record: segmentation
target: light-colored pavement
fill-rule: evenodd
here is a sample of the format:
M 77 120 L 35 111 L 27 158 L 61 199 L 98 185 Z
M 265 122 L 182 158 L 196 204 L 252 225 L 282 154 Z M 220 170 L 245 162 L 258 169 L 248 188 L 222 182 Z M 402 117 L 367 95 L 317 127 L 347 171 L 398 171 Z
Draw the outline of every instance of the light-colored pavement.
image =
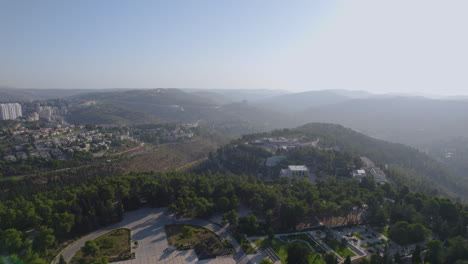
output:
M 242 251 L 236 240 L 228 233 L 226 229 L 202 219 L 176 219 L 172 216 L 164 215 L 165 208 L 160 208 L 156 209 L 150 208 L 144 208 L 138 210 L 125 213 L 123 221 L 96 231 L 80 239 L 70 246 L 65 249 L 62 253 L 65 260 L 69 262 L 75 253 L 84 245 L 87 240 L 94 239 L 116 228 L 129 228 L 131 231 L 131 237 L 132 241 L 138 240 L 139 244 L 138 247 L 132 246 L 132 252 L 135 252 L 135 259 L 117 262 L 114 263 L 125 264 L 176 263 L 192 263 L 225 264 L 236 263 L 233 256 L 224 256 L 213 259 L 199 261 L 194 250 L 176 251 L 169 253 L 163 253 L 169 247 L 165 231 L 164 226 L 168 224 L 187 224 L 201 226 L 211 230 L 221 237 L 230 241 L 234 248 L 241 258 L 247 256 Z

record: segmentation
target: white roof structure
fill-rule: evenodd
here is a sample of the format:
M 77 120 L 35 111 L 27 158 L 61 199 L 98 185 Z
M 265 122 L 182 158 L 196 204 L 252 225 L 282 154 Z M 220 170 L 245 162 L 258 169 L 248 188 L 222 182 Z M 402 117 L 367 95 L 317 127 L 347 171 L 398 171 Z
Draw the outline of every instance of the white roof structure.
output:
M 288 168 L 290 171 L 308 171 L 308 168 L 306 166 L 302 165 L 289 165 Z

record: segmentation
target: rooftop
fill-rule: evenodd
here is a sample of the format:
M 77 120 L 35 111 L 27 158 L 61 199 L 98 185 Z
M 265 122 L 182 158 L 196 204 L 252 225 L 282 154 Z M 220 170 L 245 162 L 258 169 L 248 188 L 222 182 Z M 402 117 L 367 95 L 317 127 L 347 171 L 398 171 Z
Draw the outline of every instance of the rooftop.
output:
M 288 168 L 289 170 L 294 171 L 308 171 L 308 168 L 304 165 L 289 165 Z

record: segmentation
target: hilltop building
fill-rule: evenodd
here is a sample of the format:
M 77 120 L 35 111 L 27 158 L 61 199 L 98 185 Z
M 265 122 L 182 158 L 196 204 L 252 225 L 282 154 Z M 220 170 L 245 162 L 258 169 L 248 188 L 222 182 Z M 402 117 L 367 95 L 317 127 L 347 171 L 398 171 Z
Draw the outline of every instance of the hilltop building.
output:
M 352 173 L 352 177 L 361 180 L 365 177 L 366 177 L 366 173 L 365 170 L 360 169 L 358 170 L 354 170 Z
M 14 120 L 18 118 L 18 117 L 22 117 L 22 109 L 20 104 L 18 103 L 7 103 L 3 104 L 0 104 L 0 120 Z
M 309 178 L 310 174 L 309 170 L 306 166 L 302 165 L 291 165 L 286 169 L 282 169 L 280 175 L 281 177 L 285 177 L 294 178 L 294 177 L 301 178 Z

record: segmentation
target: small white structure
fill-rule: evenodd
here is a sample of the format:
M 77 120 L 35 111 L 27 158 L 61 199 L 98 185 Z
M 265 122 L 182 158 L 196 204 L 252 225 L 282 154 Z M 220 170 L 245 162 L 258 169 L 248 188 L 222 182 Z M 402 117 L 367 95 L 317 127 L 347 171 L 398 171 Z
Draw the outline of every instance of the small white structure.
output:
M 307 178 L 310 176 L 309 169 L 304 165 L 291 165 L 286 169 L 281 170 L 280 176 L 283 177 L 295 178 L 293 177 L 301 178 Z
M 355 178 L 359 179 L 360 180 L 366 176 L 366 174 L 365 170 L 361 169 L 359 170 L 354 170 L 352 173 L 352 177 Z

